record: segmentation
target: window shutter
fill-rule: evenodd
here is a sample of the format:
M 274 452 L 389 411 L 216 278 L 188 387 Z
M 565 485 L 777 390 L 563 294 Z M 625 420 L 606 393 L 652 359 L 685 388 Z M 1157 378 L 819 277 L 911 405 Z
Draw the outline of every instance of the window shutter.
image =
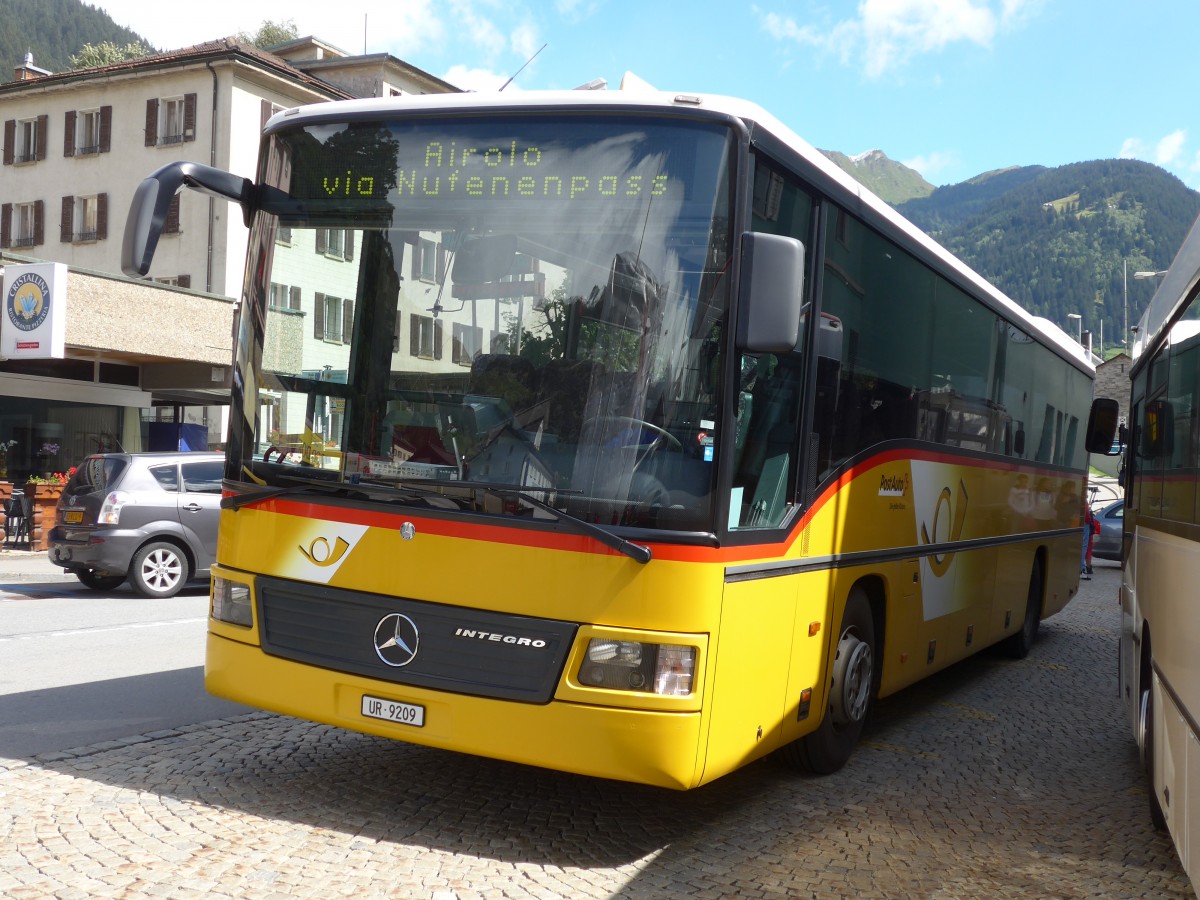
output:
M 393 330 L 392 353 L 398 353 L 400 348 L 401 328 L 401 322 L 402 316 L 401 312 L 397 307 L 393 314 Z
M 72 196 L 62 196 L 60 231 L 60 242 L 67 243 L 71 243 L 73 236 L 73 215 L 75 203 L 75 198 Z
M 270 101 L 263 99 L 261 100 L 260 115 L 260 130 L 265 126 L 272 114 L 273 105 Z
M 177 193 L 170 202 L 164 222 L 163 229 L 163 233 L 175 234 L 180 232 L 180 197 Z
M 318 228 L 315 233 L 315 252 L 318 254 L 324 254 L 327 249 L 327 233 L 326 229 Z
M 300 310 L 301 306 L 301 288 L 298 286 L 293 286 L 289 288 L 289 308 L 293 310 Z
M 184 96 L 184 126 L 183 141 L 194 141 L 196 138 L 196 111 L 197 93 L 189 93 Z
M 190 274 L 180 274 L 177 279 L 177 286 L 190 289 L 191 285 Z
M 68 110 L 64 116 L 64 134 L 63 153 L 64 157 L 73 157 L 75 152 L 76 110 Z
M 410 314 L 410 355 L 417 358 L 420 354 L 420 317 L 415 314 Z
M 110 152 L 111 144 L 112 106 L 102 106 L 100 110 L 100 153 Z
M 434 330 L 433 351 L 435 360 L 440 360 L 442 356 L 443 330 L 443 322 L 440 320 L 434 320 Z
M 436 278 L 439 284 L 443 284 L 445 280 L 447 259 L 446 253 L 443 244 L 438 242 L 436 252 Z
M 344 234 L 344 259 L 351 262 L 354 258 L 355 242 L 353 230 L 347 229 Z
M 34 204 L 34 241 L 37 246 L 44 244 L 44 201 L 38 199 Z
M 13 165 L 15 157 L 15 145 L 16 123 L 15 119 L 5 120 L 4 129 L 4 137 L 3 160 L 3 165 Z
M 325 313 L 325 295 L 317 292 L 314 296 L 314 338 L 323 340 L 325 327 L 324 319 Z
M 343 301 L 342 307 L 343 315 L 343 323 L 341 338 L 343 344 L 350 344 L 353 331 L 354 309 L 354 301 L 348 299 Z
M 157 142 L 158 108 L 159 102 L 157 98 L 147 99 L 145 122 L 145 137 L 144 146 L 155 146 Z
M 37 138 L 36 159 L 40 161 L 47 159 L 48 121 L 49 115 L 40 115 L 37 119 Z
M 107 193 L 101 193 L 97 195 L 97 240 L 103 240 L 107 238 Z
M 11 248 L 11 232 L 12 210 L 13 205 L 9 203 L 0 204 L 0 248 Z

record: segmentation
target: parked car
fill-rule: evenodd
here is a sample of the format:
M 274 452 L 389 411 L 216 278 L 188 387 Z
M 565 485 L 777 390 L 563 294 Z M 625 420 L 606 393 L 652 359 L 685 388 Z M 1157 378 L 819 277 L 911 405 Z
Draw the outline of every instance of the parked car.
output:
M 1094 514 L 1100 524 L 1100 533 L 1095 536 L 1093 543 L 1093 557 L 1113 561 L 1120 561 L 1123 541 L 1123 513 L 1125 501 L 1120 499 L 1106 505 Z
M 56 510 L 55 525 L 49 536 L 49 560 L 77 576 L 84 585 L 95 590 L 111 590 L 127 580 L 134 591 L 148 598 L 173 597 L 191 578 L 206 577 L 215 559 L 224 454 L 205 452 L 165 452 L 161 453 L 107 453 L 91 455 L 80 463 L 64 488 Z

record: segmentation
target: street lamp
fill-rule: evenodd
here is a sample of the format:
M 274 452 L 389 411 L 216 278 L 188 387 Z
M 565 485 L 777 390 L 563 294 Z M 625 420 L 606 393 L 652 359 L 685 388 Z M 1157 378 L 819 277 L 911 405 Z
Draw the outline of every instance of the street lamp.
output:
M 1078 341 L 1082 346 L 1082 318 L 1080 314 L 1076 313 L 1071 313 L 1066 316 L 1070 320 L 1076 320 L 1078 324 Z

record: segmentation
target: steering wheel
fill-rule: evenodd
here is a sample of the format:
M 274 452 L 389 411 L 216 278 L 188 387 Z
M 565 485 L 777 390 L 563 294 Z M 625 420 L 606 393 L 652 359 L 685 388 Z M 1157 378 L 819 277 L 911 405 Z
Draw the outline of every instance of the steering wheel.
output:
M 676 451 L 683 451 L 683 446 L 679 439 L 665 429 L 650 422 L 634 417 L 619 415 L 595 416 L 584 424 L 585 431 L 588 425 L 614 423 L 635 431 L 636 436 L 641 437 L 643 430 L 653 434 L 653 439 L 649 444 L 639 441 L 631 442 L 625 441 L 611 446 L 621 449 L 637 449 L 641 452 L 640 457 L 634 464 L 634 468 L 638 467 L 655 452 L 665 445 Z

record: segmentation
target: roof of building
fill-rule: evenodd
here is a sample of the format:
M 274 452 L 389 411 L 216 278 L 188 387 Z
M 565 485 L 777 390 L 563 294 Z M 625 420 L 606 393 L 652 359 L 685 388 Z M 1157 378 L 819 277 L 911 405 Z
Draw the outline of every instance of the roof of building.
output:
M 33 79 L 11 81 L 0 84 L 0 95 L 61 84 L 67 84 L 125 73 L 134 73 L 172 68 L 219 59 L 233 59 L 288 79 L 335 99 L 350 98 L 351 94 L 292 65 L 280 57 L 232 37 L 226 37 L 174 50 L 151 54 L 102 66 L 57 73 L 49 73 Z

